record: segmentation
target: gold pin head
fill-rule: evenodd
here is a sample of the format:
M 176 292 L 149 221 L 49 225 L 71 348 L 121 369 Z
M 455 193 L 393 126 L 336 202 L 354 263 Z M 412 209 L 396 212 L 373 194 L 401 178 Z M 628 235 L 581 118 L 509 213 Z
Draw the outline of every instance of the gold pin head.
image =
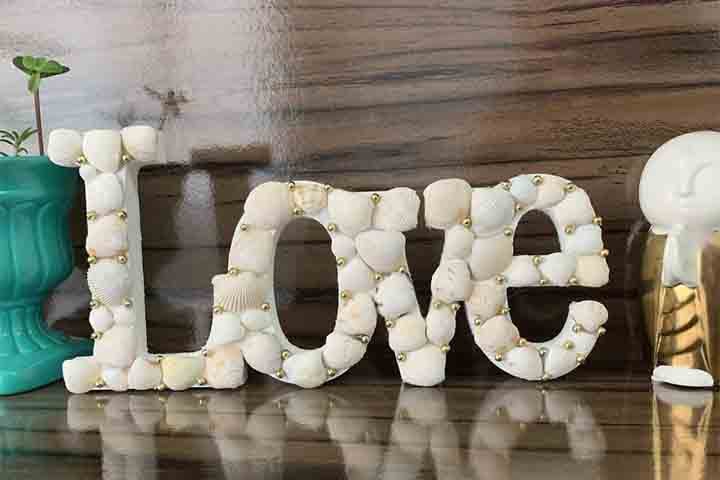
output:
M 370 340 L 369 336 L 367 335 L 361 335 L 359 338 L 360 342 L 364 344 L 368 344 Z
M 282 360 L 286 360 L 291 356 L 290 351 L 286 350 L 284 350 L 281 352 L 281 356 Z
M 512 236 L 513 234 L 513 229 L 509 227 L 507 227 L 503 229 L 503 234 L 508 237 Z
M 506 280 L 504 276 L 502 275 L 496 275 L 495 278 L 495 282 L 499 284 L 504 284 Z
M 378 204 L 381 200 L 381 196 L 377 193 L 373 193 L 372 195 L 371 193 L 371 200 L 374 204 Z
M 403 352 L 401 352 L 397 354 L 397 360 L 401 362 L 405 361 L 407 357 L 405 353 Z
M 597 225 L 598 226 L 602 226 L 603 224 L 603 218 L 599 216 L 597 216 L 593 218 L 593 224 Z
M 345 265 L 346 263 L 346 262 L 345 258 L 341 257 L 338 257 L 336 260 L 336 264 L 341 267 Z
M 332 223 L 329 223 L 327 226 L 327 230 L 330 232 L 334 232 L 338 229 L 337 228 L 336 224 Z
M 503 356 L 502 353 L 496 353 L 494 359 L 495 357 L 495 361 L 500 362 L 503 360 Z
M 261 306 L 261 310 L 265 312 L 267 312 L 271 310 L 271 305 L 268 303 L 263 303 Z
M 470 228 L 472 225 L 472 219 L 469 217 L 467 217 L 462 220 L 462 225 L 466 228 Z
M 564 226 L 564 232 L 569 235 L 574 233 L 576 229 L 575 225 L 571 224 Z
M 91 222 L 96 220 L 97 218 L 97 213 L 94 211 L 90 211 L 86 213 L 86 219 Z
M 575 333 L 580 333 L 582 330 L 582 326 L 579 324 L 574 324 L 572 328 L 572 331 Z
M 92 265 L 96 264 L 98 260 L 97 257 L 90 255 L 87 260 L 88 264 Z
M 344 290 L 340 292 L 340 297 L 342 300 L 346 300 L 350 298 L 350 294 L 348 291 Z
M 438 309 L 442 308 L 443 305 L 442 302 L 438 301 L 434 301 L 433 303 L 432 301 L 432 305 L 434 309 Z
M 239 229 L 244 232 L 248 231 L 249 227 L 247 224 L 240 224 Z
M 127 212 L 124 210 L 118 210 L 116 215 L 117 215 L 118 218 L 122 220 L 126 220 L 128 216 Z
M 121 155 L 121 162 L 125 164 L 130 162 L 132 159 L 132 158 L 129 154 L 125 153 Z
M 327 376 L 329 377 L 333 377 L 337 374 L 337 370 L 333 368 L 327 368 Z
M 610 253 L 608 249 L 604 249 L 599 252 L 600 256 L 606 258 L 608 257 Z
M 536 266 L 540 265 L 542 263 L 543 259 L 543 257 L 541 256 L 537 256 L 537 255 L 532 257 L 532 263 Z
M 441 352 L 444 353 L 448 353 L 451 349 L 451 347 L 449 345 L 445 344 L 440 347 Z
M 579 284 L 579 282 L 577 278 L 573 276 L 568 280 L 568 284 L 572 286 L 575 286 Z
M 276 377 L 280 378 L 284 378 L 285 377 L 285 373 L 283 369 L 282 368 L 278 368 L 275 373 Z
M 511 188 L 511 183 L 508 181 L 504 181 L 499 184 L 501 188 L 507 191 L 509 191 Z
M 382 274 L 382 273 L 375 272 L 374 277 L 375 281 L 380 281 L 384 278 Z
M 548 279 L 544 278 L 541 278 L 539 282 L 540 285 L 542 286 L 546 286 L 550 283 Z
M 302 209 L 298 207 L 294 207 L 292 212 L 294 216 L 300 216 L 304 213 Z
M 607 331 L 606 328 L 602 327 L 600 327 L 597 332 L 598 336 L 600 336 L 605 335 Z
M 203 386 L 207 384 L 207 380 L 205 378 L 201 377 L 199 378 L 196 380 L 197 385 Z
M 565 350 L 570 350 L 574 349 L 575 345 L 572 341 L 568 340 L 563 343 L 563 348 L 567 349 Z
M 394 321 L 390 319 L 389 319 L 385 321 L 386 328 L 387 327 L 389 329 L 394 327 Z
M 128 259 L 126 255 L 118 255 L 116 258 L 118 263 L 122 264 L 126 264 L 128 261 Z
M 224 312 L 224 308 L 222 306 L 218 305 L 216 306 L 214 306 L 212 310 L 213 314 L 221 314 Z
M 240 269 L 239 269 L 236 267 L 232 267 L 228 269 L 228 274 L 232 276 L 238 276 L 240 273 Z
M 453 313 L 457 313 L 460 309 L 461 308 L 460 304 L 456 303 L 452 303 L 454 304 L 451 304 L 451 309 Z
M 288 190 L 292 192 L 293 191 L 295 190 L 296 186 L 295 182 L 291 181 L 289 182 L 288 183 Z
M 128 298 L 125 298 L 123 301 L 123 305 L 128 308 L 132 307 L 133 306 L 133 302 L 132 299 Z
M 542 184 L 543 182 L 543 177 L 540 175 L 534 175 L 532 179 L 532 183 L 536 186 L 538 186 Z
M 517 342 L 517 346 L 519 347 L 523 347 L 527 346 L 527 340 L 523 338 L 519 338 Z
M 574 184 L 570 183 L 569 183 L 564 186 L 564 191 L 567 193 L 571 193 L 575 191 L 576 190 L 576 186 Z
M 328 193 L 332 191 L 333 189 L 334 188 L 330 185 L 327 184 L 323 186 L 324 191 Z

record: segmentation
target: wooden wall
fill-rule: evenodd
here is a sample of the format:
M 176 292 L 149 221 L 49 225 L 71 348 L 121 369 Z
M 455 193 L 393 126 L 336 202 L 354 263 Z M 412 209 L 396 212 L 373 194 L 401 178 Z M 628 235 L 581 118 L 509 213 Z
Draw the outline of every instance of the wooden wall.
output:
M 24 80 L 6 62 L 17 52 L 55 55 L 74 68 L 69 76 L 48 80 L 43 92 L 47 126 L 79 128 L 116 127 L 142 121 L 162 128 L 172 167 L 143 170 L 141 179 L 145 265 L 151 349 L 177 351 L 202 345 L 209 330 L 212 275 L 224 270 L 230 238 L 248 192 L 254 185 L 269 179 L 311 179 L 358 191 L 404 185 L 420 191 L 439 178 L 463 177 L 476 186 L 490 185 L 521 173 L 552 173 L 567 177 L 588 191 L 604 219 L 612 269 L 611 284 L 599 290 L 522 290 L 513 293 L 515 319 L 531 339 L 552 336 L 563 322 L 567 296 L 604 298 L 611 311 L 609 332 L 596 349 L 594 362 L 611 367 L 643 362 L 643 342 L 625 257 L 628 232 L 640 216 L 632 193 L 641 164 L 661 142 L 686 131 L 720 128 L 717 99 L 720 94 L 720 1 L 303 0 L 270 2 L 259 0 L 199 2 L 101 0 L 71 4 L 57 0 L 9 2 L 0 18 L 0 127 L 20 127 L 31 121 L 30 99 L 24 92 Z M 285 233 L 278 256 L 283 325 L 301 345 L 318 345 L 334 319 L 336 278 L 327 238 L 318 225 L 300 222 Z M 77 207 L 73 229 L 78 252 L 76 272 L 52 298 L 48 315 L 70 331 L 87 333 L 82 210 Z M 442 244 L 437 234 L 422 227 L 408 234 L 408 256 L 418 290 L 425 299 Z M 535 215 L 519 228 L 518 251 L 546 253 L 557 248 L 549 221 Z M 463 324 L 453 345 L 451 374 L 488 368 Z M 381 327 L 366 367 L 391 369 Z

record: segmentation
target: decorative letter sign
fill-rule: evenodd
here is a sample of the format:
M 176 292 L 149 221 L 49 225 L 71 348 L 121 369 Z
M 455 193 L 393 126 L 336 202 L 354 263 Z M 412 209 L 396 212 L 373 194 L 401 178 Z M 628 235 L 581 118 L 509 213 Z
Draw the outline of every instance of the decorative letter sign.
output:
M 426 318 L 421 313 L 406 261 L 404 232 L 415 229 L 421 201 L 413 190 L 404 187 L 375 192 L 351 192 L 308 181 L 262 183 L 251 192 L 232 240 L 227 272 L 212 278 L 214 297 L 212 328 L 206 346 L 198 352 L 175 354 L 148 354 L 146 342 L 137 176 L 140 166 L 156 162 L 157 134 L 148 127 L 130 127 L 121 131 L 90 131 L 83 136 L 70 130 L 56 130 L 50 137 L 50 158 L 65 167 L 79 164 L 87 193 L 89 274 L 88 283 L 93 298 L 90 322 L 94 329 L 95 347 L 93 357 L 81 357 L 65 362 L 64 375 L 68 390 L 79 393 L 100 389 L 186 389 L 194 387 L 235 388 L 247 381 L 246 364 L 281 381 L 312 389 L 342 374 L 362 359 L 375 329 L 378 313 L 383 317 L 403 382 L 421 386 L 435 386 L 445 379 L 445 362 L 455 330 L 455 317 L 462 301 L 477 344 L 493 363 L 510 374 L 527 380 L 546 380 L 564 375 L 583 362 L 591 351 L 607 317 L 605 306 L 592 300 L 571 304 L 566 325 L 554 340 L 535 344 L 521 338 L 508 313 L 506 289 L 515 286 L 603 286 L 608 280 L 607 252 L 602 245 L 600 217 L 596 217 L 587 194 L 563 178 L 549 175 L 521 175 L 492 188 L 474 188 L 460 179 L 439 180 L 424 190 L 426 225 L 445 231 L 442 259 L 431 280 L 432 301 Z M 277 315 L 273 279 L 275 253 L 281 233 L 293 218 L 310 217 L 324 226 L 330 236 L 338 270 L 339 304 L 335 327 L 321 348 L 306 350 L 293 345 L 284 335 Z M 562 251 L 544 256 L 513 256 L 514 230 L 524 214 L 536 208 L 550 216 L 558 232 Z

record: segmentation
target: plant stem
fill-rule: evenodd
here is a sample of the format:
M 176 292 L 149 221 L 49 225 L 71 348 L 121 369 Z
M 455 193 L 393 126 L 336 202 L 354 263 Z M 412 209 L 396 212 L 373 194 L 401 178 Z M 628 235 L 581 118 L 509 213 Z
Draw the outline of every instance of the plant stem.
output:
M 41 116 L 40 103 L 39 89 L 37 89 L 34 94 L 34 104 L 35 110 L 36 124 L 38 139 L 39 152 L 42 157 L 45 153 L 44 150 L 43 133 Z

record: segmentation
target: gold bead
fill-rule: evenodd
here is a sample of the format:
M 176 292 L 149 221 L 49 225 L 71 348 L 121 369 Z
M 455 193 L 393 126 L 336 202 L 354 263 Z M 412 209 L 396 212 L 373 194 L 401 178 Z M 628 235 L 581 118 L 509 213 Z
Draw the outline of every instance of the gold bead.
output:
M 608 257 L 610 253 L 608 249 L 604 249 L 599 252 L 599 254 L 600 256 L 606 258 Z
M 441 352 L 444 353 L 448 353 L 451 349 L 451 347 L 449 345 L 445 344 L 440 347 Z
M 600 336 L 605 335 L 606 331 L 607 332 L 606 328 L 602 327 L 600 327 L 597 332 L 599 337 Z
M 407 358 L 405 353 L 403 352 L 401 352 L 397 354 L 397 360 L 401 362 L 405 361 L 406 359 Z
M 568 280 L 568 283 L 569 285 L 574 286 L 578 285 L 579 282 L 577 278 L 573 276 Z
M 212 310 L 213 314 L 221 314 L 224 312 L 224 308 L 222 306 L 218 305 L 216 306 L 214 306 Z
M 337 373 L 336 369 L 332 368 L 327 368 L 327 376 L 330 377 L 334 377 Z
M 283 369 L 281 368 L 280 368 L 276 370 L 275 375 L 279 378 L 283 378 L 285 377 L 285 373 Z
M 452 303 L 454 304 L 451 304 L 451 310 L 455 313 L 457 313 L 460 309 L 461 308 L 460 304 L 456 303 Z
M 208 357 L 209 355 L 209 350 L 207 348 L 203 347 L 200 351 L 201 355 L 204 357 Z
M 132 159 L 132 158 L 129 154 L 125 153 L 121 155 L 121 162 L 123 163 L 127 163 L 131 161 Z
M 539 285 L 542 286 L 547 286 L 549 284 L 549 280 L 545 278 L 541 278 L 539 282 Z
M 578 353 L 576 356 L 576 362 L 579 366 L 580 365 L 585 363 L 585 355 Z
M 576 190 L 576 186 L 572 183 L 569 183 L 564 186 L 564 191 L 567 193 L 571 193 L 575 191 Z
M 294 207 L 292 212 L 294 216 L 300 216 L 304 213 L 302 209 L 298 207 Z
M 345 258 L 341 257 L 340 257 L 336 259 L 336 264 L 341 267 L 345 265 L 346 261 Z
M 163 383 L 159 383 L 155 388 L 155 390 L 159 391 L 163 391 L 167 388 L 165 384 Z
M 498 309 L 498 315 L 507 315 L 510 311 L 511 310 L 507 307 L 502 307 Z
M 116 214 L 118 218 L 122 220 L 126 220 L 128 216 L 127 212 L 124 210 L 118 210 Z
M 565 350 L 570 350 L 574 349 L 575 345 L 572 341 L 568 340 L 563 343 L 563 348 L 567 349 Z
M 340 297 L 342 300 L 346 300 L 350 298 L 350 294 L 348 291 L 344 290 L 340 292 Z
M 324 191 L 328 193 L 332 191 L 333 189 L 334 188 L 330 185 L 327 184 L 323 186 Z
M 336 224 L 332 223 L 329 223 L 327 226 L 327 230 L 330 232 L 335 232 L 337 228 Z
M 466 217 L 466 218 L 462 220 L 462 225 L 466 228 L 470 228 L 472 225 L 472 220 L 470 217 Z
M 374 204 L 378 204 L 381 200 L 381 196 L 377 193 L 373 193 L 372 195 L 371 193 L 371 200 Z
M 90 265 L 96 264 L 98 260 L 97 257 L 93 256 L 89 256 L 87 260 Z
M 287 360 L 290 356 L 291 355 L 290 351 L 286 350 L 282 350 L 281 355 L 282 360 Z
M 261 310 L 265 312 L 267 312 L 271 310 L 271 305 L 268 303 L 263 303 L 261 306 Z
M 542 357 L 546 355 L 547 353 L 547 349 L 544 347 L 540 347 L 538 350 L 538 354 Z
M 131 299 L 129 298 L 125 298 L 123 301 L 123 305 L 126 307 L 132 307 L 133 303 Z
M 574 324 L 572 328 L 572 331 L 575 333 L 580 333 L 582 330 L 582 326 L 579 324 Z
M 380 281 L 384 278 L 383 277 L 382 273 L 377 273 L 377 271 L 374 275 L 375 282 L 376 281 Z
M 78 165 L 83 165 L 88 163 L 87 160 L 87 158 L 83 155 L 81 154 L 77 159 L 76 161 Z
M 203 386 L 207 384 L 207 380 L 205 378 L 201 377 L 199 378 L 196 380 L 197 385 Z
M 228 274 L 232 276 L 238 276 L 240 273 L 240 269 L 239 269 L 235 267 L 231 267 L 228 271 Z
M 509 191 L 511 188 L 511 183 L 508 181 L 504 181 L 500 183 L 501 188 L 502 188 L 507 191 Z
M 106 383 L 102 379 L 98 379 L 95 383 L 95 387 L 98 388 L 102 388 L 106 387 Z
M 599 216 L 597 216 L 593 218 L 593 224 L 597 225 L 598 226 L 602 226 L 603 224 L 603 218 Z
M 480 326 L 483 322 L 481 318 L 477 317 L 474 319 L 474 323 L 476 326 Z
M 536 266 L 540 265 L 542 263 L 543 259 L 543 257 L 541 256 L 533 256 L 532 259 L 532 263 Z
M 547 381 L 551 379 L 551 378 L 550 374 L 545 373 L 542 377 L 543 382 L 544 381 Z
M 247 224 L 240 224 L 239 229 L 244 232 L 248 231 L 249 227 Z
M 99 301 L 95 299 L 91 299 L 90 303 L 89 304 L 90 308 L 93 309 L 97 308 L 100 306 L 100 302 Z
M 495 357 L 495 361 L 499 362 L 503 360 L 503 356 L 502 353 L 496 353 L 494 359 Z
M 521 204 L 519 203 L 515 205 L 515 212 L 521 212 L 525 207 Z
M 128 261 L 128 259 L 126 255 L 118 255 L 116 258 L 117 262 L 121 264 L 126 264 Z
M 96 332 L 93 332 L 90 337 L 93 340 L 98 340 L 102 338 L 102 332 Z
M 509 227 L 505 227 L 507 228 L 504 228 L 503 233 L 504 235 L 509 237 L 513 235 L 513 229 Z
M 404 274 L 408 273 L 407 272 L 407 269 L 403 266 L 402 266 L 398 268 L 397 273 Z
M 495 278 L 495 282 L 499 284 L 504 284 L 506 280 L 504 276 L 502 275 L 496 275 Z
M 564 229 L 564 232 L 569 235 L 574 233 L 576 228 L 575 225 L 571 224 L 567 225 L 566 225 Z
M 532 179 L 532 183 L 536 186 L 537 186 L 543 183 L 543 177 L 540 175 L 534 175 Z
M 520 347 L 525 347 L 527 344 L 527 340 L 523 338 L 519 338 L 517 342 L 517 346 Z
M 90 211 L 86 213 L 86 219 L 91 222 L 96 220 L 97 218 L 97 213 L 94 211 Z
M 443 306 L 442 302 L 438 301 L 434 301 L 432 304 L 433 308 L 435 309 L 439 309 Z
M 364 344 L 368 344 L 370 339 L 368 335 L 361 335 L 359 338 L 360 342 Z
M 294 191 L 296 186 L 296 185 L 293 181 L 289 181 L 291 182 L 288 182 L 288 190 L 290 191 Z
M 389 319 L 385 321 L 386 328 L 387 327 L 389 329 L 394 327 L 394 321 Z

